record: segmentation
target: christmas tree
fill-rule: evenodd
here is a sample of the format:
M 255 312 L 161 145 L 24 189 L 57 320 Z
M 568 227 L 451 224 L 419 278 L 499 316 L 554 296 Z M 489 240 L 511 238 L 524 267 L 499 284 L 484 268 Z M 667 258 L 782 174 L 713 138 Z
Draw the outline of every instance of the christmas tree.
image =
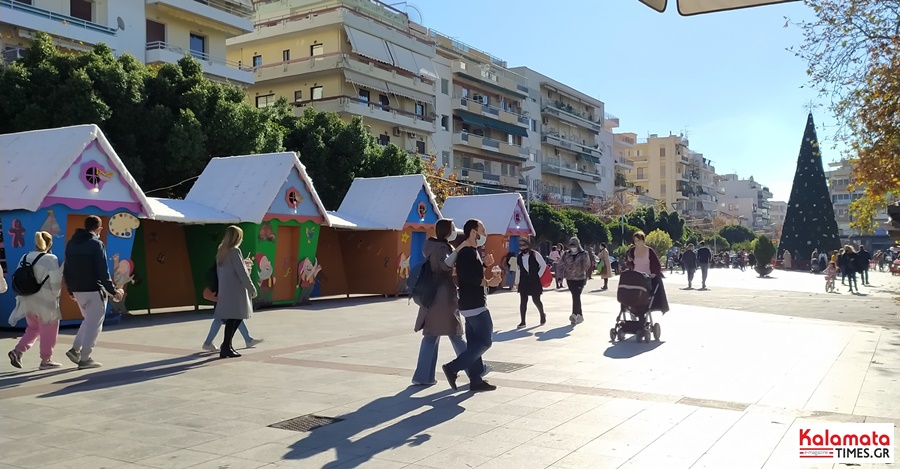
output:
M 841 247 L 838 229 L 823 167 L 820 149 L 812 114 L 810 112 L 807 122 L 799 154 L 790 197 L 778 250 L 779 258 L 785 250 L 790 251 L 793 258 L 793 265 L 799 268 L 808 268 L 811 255 L 814 250 L 828 253 Z

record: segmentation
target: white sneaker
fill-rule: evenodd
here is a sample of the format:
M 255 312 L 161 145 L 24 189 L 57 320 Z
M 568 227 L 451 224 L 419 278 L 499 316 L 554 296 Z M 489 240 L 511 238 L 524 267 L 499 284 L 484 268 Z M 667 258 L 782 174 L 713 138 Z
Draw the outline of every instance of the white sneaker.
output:
M 220 351 L 219 350 L 215 345 L 211 344 L 203 344 L 202 346 L 202 350 L 212 352 Z
M 583 315 L 576 315 L 576 324 L 580 324 L 584 322 L 584 318 Z
M 80 351 L 76 350 L 74 348 L 69 350 L 65 354 L 74 364 L 78 365 L 81 359 L 80 356 Z
M 62 366 L 60 363 L 52 361 L 53 360 L 42 360 L 39 366 L 40 371 L 41 370 L 45 370 L 54 369 L 58 368 Z
M 575 314 L 571 314 L 569 317 L 570 322 L 573 326 L 574 325 L 577 323 L 576 320 L 576 316 Z
M 257 339 L 253 339 L 247 342 L 246 343 L 246 348 L 252 348 L 261 343 L 264 342 L 264 339 L 258 338 Z
M 86 360 L 80 361 L 78 365 L 79 370 L 85 369 L 89 369 L 102 367 L 102 364 L 93 360 L 91 357 Z

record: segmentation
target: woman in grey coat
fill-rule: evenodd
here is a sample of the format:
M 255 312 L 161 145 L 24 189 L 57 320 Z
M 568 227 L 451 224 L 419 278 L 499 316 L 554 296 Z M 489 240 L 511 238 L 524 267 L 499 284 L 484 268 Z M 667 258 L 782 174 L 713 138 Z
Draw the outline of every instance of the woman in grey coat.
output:
M 237 226 L 232 225 L 227 227 L 222 242 L 219 246 L 216 257 L 219 292 L 214 317 L 225 322 L 225 329 L 223 341 L 220 350 L 220 358 L 229 358 L 242 356 L 232 347 L 232 339 L 242 321 L 250 318 L 252 313 L 252 305 L 251 300 L 257 296 L 257 290 L 250 277 L 250 266 L 243 258 L 239 247 L 243 238 L 243 231 Z

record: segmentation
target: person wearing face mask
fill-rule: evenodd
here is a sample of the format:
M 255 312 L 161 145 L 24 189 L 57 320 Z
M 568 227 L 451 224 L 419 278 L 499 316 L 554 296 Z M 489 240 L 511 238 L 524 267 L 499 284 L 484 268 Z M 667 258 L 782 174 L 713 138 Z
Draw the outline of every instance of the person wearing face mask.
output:
M 630 270 L 634 270 L 649 275 L 653 286 L 658 287 L 649 311 L 661 311 L 664 315 L 669 309 L 666 293 L 663 284 L 662 279 L 664 276 L 659 258 L 655 252 L 651 247 L 647 246 L 645 240 L 646 236 L 642 231 L 638 231 L 633 236 L 633 244 L 626 253 L 626 267 Z
M 565 280 L 572 297 L 572 313 L 569 318 L 572 325 L 579 324 L 584 320 L 582 312 L 581 298 L 581 294 L 586 284 L 587 271 L 592 268 L 590 256 L 582 247 L 580 241 L 577 237 L 573 237 L 569 240 L 568 249 L 562 256 L 559 263 L 562 276 Z
M 541 299 L 543 288 L 540 278 L 548 267 L 542 255 L 531 248 L 530 240 L 523 238 L 519 238 L 519 253 L 516 257 L 517 266 L 515 283 L 520 296 L 520 311 L 521 321 L 517 328 L 524 328 L 526 324 L 526 315 L 529 296 L 537 308 L 540 315 L 540 324 L 545 325 L 546 317 Z

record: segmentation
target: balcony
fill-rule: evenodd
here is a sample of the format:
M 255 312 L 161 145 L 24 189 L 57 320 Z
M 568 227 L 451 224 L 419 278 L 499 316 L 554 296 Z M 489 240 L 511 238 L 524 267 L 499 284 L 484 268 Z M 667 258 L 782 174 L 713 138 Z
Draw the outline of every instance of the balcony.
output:
M 74 41 L 92 45 L 104 43 L 115 49 L 117 45 L 117 29 L 107 26 L 12 0 L 0 0 L 0 17 L 4 23 L 32 31 L 45 31 L 54 36 L 67 38 Z
M 254 84 L 254 78 L 251 70 L 242 70 L 237 63 L 220 58 L 214 58 L 205 53 L 190 51 L 163 42 L 157 41 L 146 44 L 145 63 L 176 63 L 186 55 L 191 55 L 200 62 L 205 74 L 246 85 Z
M 477 149 L 496 153 L 521 160 L 527 160 L 529 157 L 527 150 L 517 145 L 510 144 L 487 137 L 484 137 L 465 132 L 458 132 L 453 134 L 452 144 L 465 146 Z
M 541 99 L 541 112 L 542 114 L 555 116 L 561 120 L 589 130 L 595 133 L 599 133 L 602 129 L 601 125 L 594 121 L 594 116 L 585 114 L 574 109 L 571 105 L 567 105 L 560 101 L 555 101 L 544 98 Z
M 626 148 L 630 148 L 634 147 L 637 143 L 636 139 L 629 136 L 623 135 L 615 135 L 615 144 L 622 146 Z
M 506 123 L 514 124 L 527 129 L 530 125 L 530 120 L 525 116 L 493 106 L 487 105 L 472 99 L 464 97 L 454 97 L 452 100 L 453 106 L 453 110 L 462 110 L 499 120 Z
M 555 147 L 563 148 L 578 153 L 586 153 L 591 156 L 598 158 L 602 157 L 602 152 L 595 146 L 588 146 L 583 143 L 570 140 L 568 140 L 566 136 L 562 136 L 558 133 L 554 131 L 542 133 L 541 141 Z
M 561 161 L 555 161 L 551 160 L 551 162 L 542 164 L 541 169 L 542 173 L 560 175 L 558 176 L 589 182 L 601 182 L 600 174 L 595 170 L 591 171 L 585 168 L 581 168 L 577 165 Z
M 618 117 L 609 113 L 604 113 L 604 126 L 607 130 L 611 130 L 620 126 L 620 121 Z
M 435 132 L 434 118 L 426 116 L 418 115 L 412 112 L 362 100 L 356 97 L 346 96 L 336 96 L 317 100 L 309 100 L 292 103 L 297 107 L 298 114 L 302 112 L 303 107 L 310 106 L 319 111 L 334 112 L 344 115 L 359 116 L 365 119 L 375 119 L 398 127 L 395 132 L 400 133 L 404 131 L 420 131 L 426 133 L 431 133 Z
M 494 70 L 491 66 L 486 64 L 480 65 L 460 59 L 454 59 L 452 62 L 452 73 L 465 76 L 475 81 L 493 88 L 498 91 L 510 93 L 520 98 L 528 98 L 528 88 Z
M 514 176 L 507 176 L 492 174 L 481 169 L 462 167 L 457 169 L 460 178 L 473 183 L 479 183 L 489 185 L 507 187 L 519 189 L 526 187 L 519 178 Z
M 762 209 L 766 209 L 767 210 L 771 208 L 771 206 L 770 202 L 764 199 L 760 198 L 757 203 L 758 207 Z
M 615 164 L 616 168 L 619 168 L 627 170 L 634 170 L 634 162 L 627 158 L 620 157 L 615 159 Z
M 169 14 L 218 29 L 234 35 L 252 32 L 254 28 L 252 20 L 253 12 L 252 4 L 238 0 L 146 0 L 146 5 L 153 5 Z

